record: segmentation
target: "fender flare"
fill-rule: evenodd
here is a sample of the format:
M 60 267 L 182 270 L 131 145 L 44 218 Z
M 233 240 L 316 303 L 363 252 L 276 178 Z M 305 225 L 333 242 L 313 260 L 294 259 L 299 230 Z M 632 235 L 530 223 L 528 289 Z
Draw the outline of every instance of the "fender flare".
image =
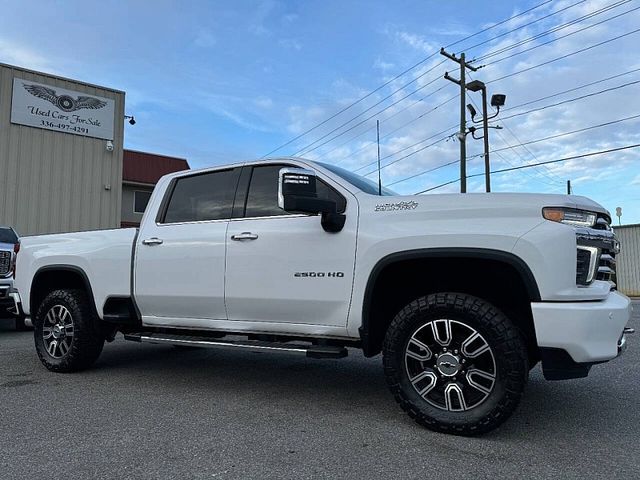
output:
M 99 319 L 98 311 L 95 303 L 95 299 L 89 278 L 84 270 L 80 267 L 72 265 L 60 264 L 53 264 L 44 266 L 38 269 L 34 275 L 31 283 L 30 294 L 30 311 L 32 318 L 36 313 L 33 308 L 34 300 L 34 290 L 33 286 L 38 278 L 39 275 L 51 271 L 62 271 L 71 272 L 79 275 L 83 282 L 90 299 L 91 305 L 94 313 Z
M 362 325 L 358 328 L 365 356 L 373 356 L 369 333 L 373 292 L 380 274 L 387 266 L 401 261 L 434 258 L 476 258 L 501 262 L 513 267 L 523 280 L 529 298 L 532 302 L 541 301 L 540 292 L 534 276 L 526 262 L 516 255 L 507 251 L 491 249 L 459 247 L 442 247 L 410 250 L 393 253 L 384 257 L 378 261 L 370 273 L 365 290 L 362 309 Z

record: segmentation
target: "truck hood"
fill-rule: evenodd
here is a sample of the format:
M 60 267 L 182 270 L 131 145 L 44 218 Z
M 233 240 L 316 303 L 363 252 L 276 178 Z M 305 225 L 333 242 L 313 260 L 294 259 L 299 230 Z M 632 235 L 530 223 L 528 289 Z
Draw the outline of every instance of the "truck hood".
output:
M 378 196 L 365 194 L 359 197 L 362 212 L 393 212 L 397 213 L 426 212 L 431 211 L 440 215 L 449 213 L 464 217 L 482 212 L 484 217 L 488 214 L 487 210 L 496 210 L 495 216 L 530 215 L 535 215 L 542 219 L 541 211 L 542 207 L 565 207 L 586 210 L 610 216 L 609 212 L 602 206 L 596 202 L 583 196 L 552 194 L 509 193 L 468 193 L 466 194 L 447 194 L 396 196 Z M 461 211 L 465 211 L 466 215 L 460 215 Z

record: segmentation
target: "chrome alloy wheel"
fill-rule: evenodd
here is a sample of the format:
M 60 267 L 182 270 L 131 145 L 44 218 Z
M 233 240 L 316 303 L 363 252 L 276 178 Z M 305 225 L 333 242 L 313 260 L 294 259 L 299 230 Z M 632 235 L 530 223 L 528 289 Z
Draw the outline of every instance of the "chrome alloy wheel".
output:
M 58 359 L 64 357 L 71 347 L 74 334 L 74 326 L 73 319 L 68 309 L 61 305 L 54 305 L 47 313 L 44 320 L 42 336 L 46 350 L 51 357 Z
M 481 404 L 492 392 L 496 378 L 496 367 L 494 355 L 488 343 L 475 329 L 460 321 L 447 319 L 438 319 L 430 321 L 423 325 L 410 337 L 405 350 L 405 362 L 408 378 L 417 393 L 432 406 L 451 412 L 467 411 Z

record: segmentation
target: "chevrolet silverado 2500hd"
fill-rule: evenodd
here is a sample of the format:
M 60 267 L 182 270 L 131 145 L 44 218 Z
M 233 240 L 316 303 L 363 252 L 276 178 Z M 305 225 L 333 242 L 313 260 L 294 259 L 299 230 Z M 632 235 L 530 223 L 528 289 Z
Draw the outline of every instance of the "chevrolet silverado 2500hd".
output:
M 514 411 L 524 391 L 530 369 L 540 361 L 546 379 L 584 378 L 592 365 L 616 358 L 625 346 L 631 301 L 616 291 L 612 278 L 618 245 L 610 227 L 611 216 L 599 204 L 579 196 L 498 193 L 399 196 L 339 167 L 293 158 L 284 158 L 170 174 L 159 180 L 139 228 L 24 237 L 17 259 L 16 288 L 10 291 L 17 311 L 33 323 L 36 350 L 46 369 L 70 373 L 90 366 L 119 331 L 130 341 L 175 345 L 295 352 L 316 358 L 345 356 L 349 348 L 360 348 L 368 358 L 382 353 L 386 380 L 399 405 L 421 424 L 437 431 L 469 435 L 494 429 Z

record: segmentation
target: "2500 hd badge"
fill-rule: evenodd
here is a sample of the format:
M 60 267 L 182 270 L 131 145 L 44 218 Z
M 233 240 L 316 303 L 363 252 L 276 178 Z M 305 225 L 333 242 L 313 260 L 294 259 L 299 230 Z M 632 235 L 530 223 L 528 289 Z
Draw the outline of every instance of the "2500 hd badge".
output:
M 314 278 L 321 278 L 325 277 L 340 278 L 344 277 L 344 272 L 296 272 L 293 277 Z

